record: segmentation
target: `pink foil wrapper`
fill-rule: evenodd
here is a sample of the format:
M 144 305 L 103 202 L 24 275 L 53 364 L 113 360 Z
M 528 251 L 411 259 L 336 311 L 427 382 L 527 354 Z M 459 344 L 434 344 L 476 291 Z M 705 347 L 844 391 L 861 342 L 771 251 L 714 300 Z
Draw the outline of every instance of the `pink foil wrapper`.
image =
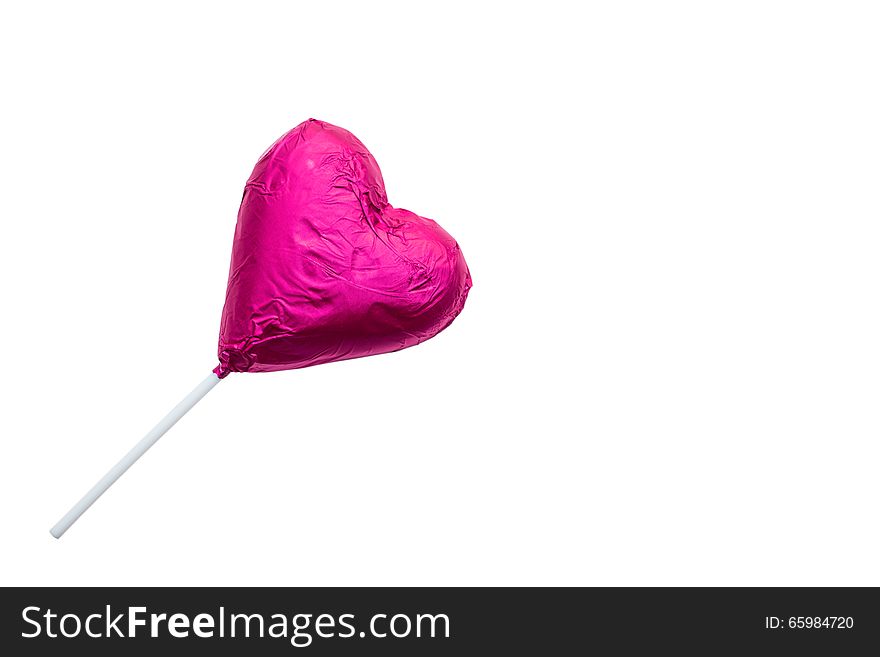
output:
M 406 210 L 393 208 L 388 202 L 379 166 L 365 146 L 347 130 L 311 118 L 284 135 L 260 158 L 246 184 L 236 226 L 226 298 L 221 321 L 218 353 L 220 364 L 214 371 L 222 378 L 230 372 L 264 372 L 290 369 L 400 350 L 427 340 L 448 326 L 463 308 L 472 280 L 458 243 L 435 222 Z

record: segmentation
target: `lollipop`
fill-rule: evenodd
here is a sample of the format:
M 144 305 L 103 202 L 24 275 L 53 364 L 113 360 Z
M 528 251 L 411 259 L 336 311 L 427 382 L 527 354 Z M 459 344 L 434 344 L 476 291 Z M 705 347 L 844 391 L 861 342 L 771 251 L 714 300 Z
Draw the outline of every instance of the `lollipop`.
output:
M 110 470 L 50 531 L 58 539 L 120 476 L 209 391 L 231 372 L 267 372 L 298 368 L 395 351 L 421 343 L 445 329 L 462 310 L 472 281 L 458 243 L 434 221 L 389 205 L 379 166 L 365 146 L 347 130 L 311 118 L 284 135 L 260 158 L 246 184 L 235 231 L 226 297 L 221 320 L 217 367 Z

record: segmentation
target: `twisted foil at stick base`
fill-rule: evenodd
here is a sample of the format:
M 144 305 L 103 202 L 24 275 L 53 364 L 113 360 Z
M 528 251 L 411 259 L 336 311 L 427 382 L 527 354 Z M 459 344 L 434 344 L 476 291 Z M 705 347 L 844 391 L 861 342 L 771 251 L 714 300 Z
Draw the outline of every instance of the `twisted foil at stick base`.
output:
M 296 368 L 400 350 L 429 339 L 448 326 L 463 308 L 472 280 L 458 243 L 435 222 L 389 204 L 379 166 L 364 145 L 347 130 L 311 118 L 281 137 L 259 160 L 245 187 L 235 232 L 227 292 L 222 316 L 216 373 L 221 378 L 232 372 L 265 372 Z

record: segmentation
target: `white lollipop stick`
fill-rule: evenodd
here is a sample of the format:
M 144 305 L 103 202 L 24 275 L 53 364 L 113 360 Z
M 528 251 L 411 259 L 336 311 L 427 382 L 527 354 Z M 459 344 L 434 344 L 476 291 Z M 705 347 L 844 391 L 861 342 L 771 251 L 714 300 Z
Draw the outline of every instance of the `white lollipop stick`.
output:
M 175 407 L 142 439 L 90 490 L 62 517 L 49 532 L 56 538 L 60 538 L 87 509 L 133 464 L 152 446 L 181 418 L 190 410 L 212 389 L 219 383 L 220 379 L 213 372 L 195 388 Z

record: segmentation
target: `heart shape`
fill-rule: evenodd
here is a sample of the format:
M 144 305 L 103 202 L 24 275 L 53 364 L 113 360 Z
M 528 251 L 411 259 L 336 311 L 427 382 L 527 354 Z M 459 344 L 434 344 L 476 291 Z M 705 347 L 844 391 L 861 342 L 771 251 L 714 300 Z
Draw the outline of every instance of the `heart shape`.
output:
M 448 326 L 463 308 L 472 281 L 458 243 L 434 221 L 389 205 L 379 166 L 365 146 L 347 130 L 311 118 L 284 135 L 259 159 L 246 185 L 236 226 L 227 292 L 221 322 L 217 375 L 222 378 L 230 372 L 262 372 L 284 370 L 399 350 L 427 340 Z

